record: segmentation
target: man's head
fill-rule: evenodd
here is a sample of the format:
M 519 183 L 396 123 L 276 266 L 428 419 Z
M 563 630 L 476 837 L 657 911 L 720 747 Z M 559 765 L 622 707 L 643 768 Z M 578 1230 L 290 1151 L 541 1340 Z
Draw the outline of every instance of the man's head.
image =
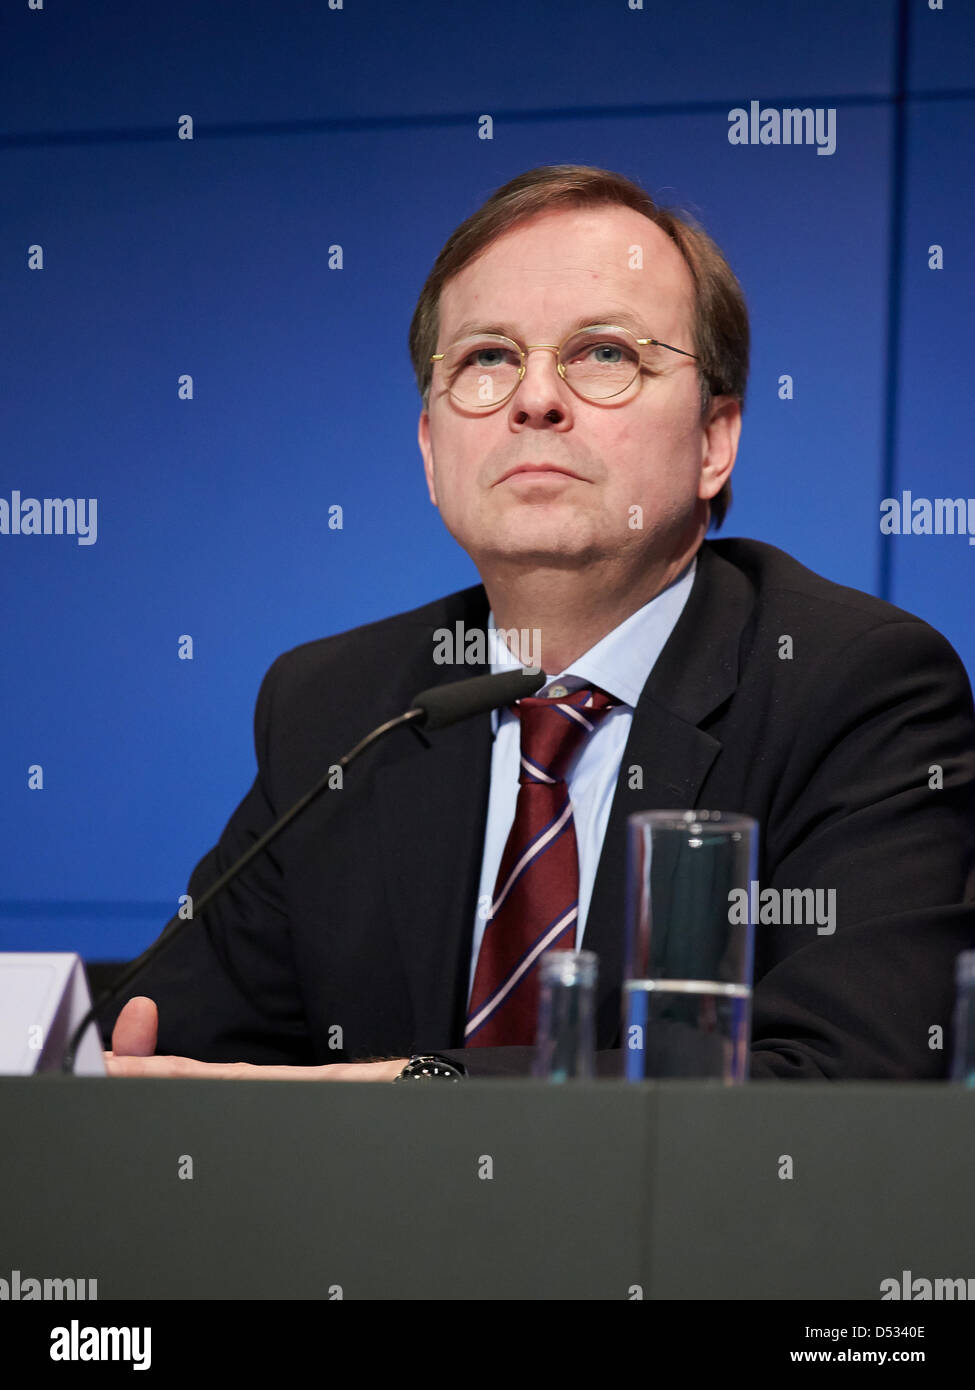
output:
M 418 434 L 430 491 L 447 527 L 483 571 L 498 563 L 569 568 L 599 562 L 628 566 L 696 549 L 710 518 L 719 525 L 730 499 L 729 478 L 737 446 L 748 365 L 748 318 L 739 285 L 714 243 L 698 228 L 657 207 L 635 183 L 602 170 L 564 166 L 533 170 L 508 183 L 451 235 L 421 293 L 411 328 L 410 349 L 424 403 Z M 558 372 L 554 351 L 531 351 L 524 357 L 525 374 L 510 398 L 497 408 L 458 405 L 447 364 L 429 358 L 482 329 L 503 335 L 524 347 L 560 344 L 581 324 L 622 326 L 638 338 L 654 338 L 683 352 L 646 348 L 641 371 L 628 389 L 601 403 L 581 398 Z M 601 367 L 620 359 L 612 344 L 591 354 Z M 502 358 L 479 352 L 470 360 L 474 374 Z M 550 472 L 510 470 L 528 465 L 550 465 Z

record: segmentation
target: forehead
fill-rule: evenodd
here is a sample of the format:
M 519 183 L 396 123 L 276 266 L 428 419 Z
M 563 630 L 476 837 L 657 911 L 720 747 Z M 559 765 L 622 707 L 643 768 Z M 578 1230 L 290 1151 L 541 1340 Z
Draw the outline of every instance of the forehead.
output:
M 581 317 L 593 322 L 613 321 L 625 315 L 659 336 L 689 329 L 693 303 L 693 282 L 688 268 L 672 239 L 646 217 L 632 209 L 614 206 L 591 209 L 569 209 L 539 214 L 498 238 L 443 286 L 440 304 L 441 343 L 477 327 L 507 328 L 512 334 L 558 334 Z

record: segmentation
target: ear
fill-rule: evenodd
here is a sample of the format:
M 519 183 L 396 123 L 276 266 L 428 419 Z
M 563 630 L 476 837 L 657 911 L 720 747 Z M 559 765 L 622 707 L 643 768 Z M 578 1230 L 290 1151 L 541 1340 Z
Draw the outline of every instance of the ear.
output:
M 418 443 L 423 460 L 424 470 L 430 499 L 433 506 L 438 506 L 435 488 L 435 481 L 433 455 L 430 436 L 430 423 L 428 410 L 424 408 L 419 418 L 418 429 Z
M 698 493 L 699 498 L 711 500 L 719 493 L 731 474 L 734 466 L 742 427 L 741 407 L 735 399 L 729 396 L 720 396 L 713 399 L 710 405 L 708 417 L 703 429 L 701 471 Z

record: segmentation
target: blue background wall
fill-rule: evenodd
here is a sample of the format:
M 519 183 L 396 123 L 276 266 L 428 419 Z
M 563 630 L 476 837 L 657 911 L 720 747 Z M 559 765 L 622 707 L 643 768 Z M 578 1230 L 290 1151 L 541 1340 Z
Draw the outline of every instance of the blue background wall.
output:
M 819 0 L 626 4 L 628 0 L 492 0 L 491 6 L 278 0 L 249 3 L 54 3 L 33 12 L 26 1 L 6 4 L 0 59 L 0 281 L 3 414 L 0 496 L 98 497 L 98 542 L 80 547 L 72 536 L 0 536 L 2 671 L 0 948 L 79 950 L 91 959 L 133 956 L 153 938 L 254 775 L 250 720 L 261 675 L 282 649 L 419 603 L 477 578 L 428 505 L 414 432 L 419 405 L 405 341 L 416 296 L 448 232 L 512 175 L 542 163 L 593 163 L 636 177 L 661 203 L 692 211 L 719 242 L 743 284 L 752 314 L 755 352 L 732 510 L 722 533 L 767 539 L 833 579 L 888 597 L 943 630 L 975 673 L 974 550 L 965 536 L 881 536 L 879 501 L 906 488 L 927 498 L 974 496 L 970 434 L 975 16 L 957 0 L 934 12 L 925 0 Z M 765 106 L 836 107 L 837 152 L 821 157 L 812 146 L 731 146 L 727 112 L 755 98 Z M 28 765 L 44 765 L 44 791 L 27 789 Z M 193 374 L 194 400 L 177 399 L 179 374 Z M 344 269 L 328 270 L 326 247 L 343 245 Z M 476 138 L 480 114 L 494 116 L 494 140 Z M 194 636 L 194 660 L 176 658 L 181 633 Z M 44 246 L 44 270 L 26 268 L 30 245 Z M 194 116 L 194 140 L 176 139 L 182 114 Z M 327 528 L 329 505 L 344 507 L 344 529 Z M 778 398 L 781 374 L 794 376 L 795 399 Z M 944 246 L 944 269 L 927 267 L 932 244 Z M 376 376 L 357 368 L 379 346 Z

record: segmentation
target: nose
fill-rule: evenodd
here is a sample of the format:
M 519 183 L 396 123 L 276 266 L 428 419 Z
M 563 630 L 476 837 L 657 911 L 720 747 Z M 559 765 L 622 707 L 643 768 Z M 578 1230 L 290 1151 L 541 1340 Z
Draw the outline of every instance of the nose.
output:
M 511 403 L 518 423 L 526 423 L 530 420 L 550 419 L 555 424 L 563 418 L 567 410 L 567 388 L 558 370 L 559 345 L 528 345 L 525 349 L 525 373 L 513 395 Z M 551 358 L 538 356 L 533 359 L 532 354 L 551 353 Z

